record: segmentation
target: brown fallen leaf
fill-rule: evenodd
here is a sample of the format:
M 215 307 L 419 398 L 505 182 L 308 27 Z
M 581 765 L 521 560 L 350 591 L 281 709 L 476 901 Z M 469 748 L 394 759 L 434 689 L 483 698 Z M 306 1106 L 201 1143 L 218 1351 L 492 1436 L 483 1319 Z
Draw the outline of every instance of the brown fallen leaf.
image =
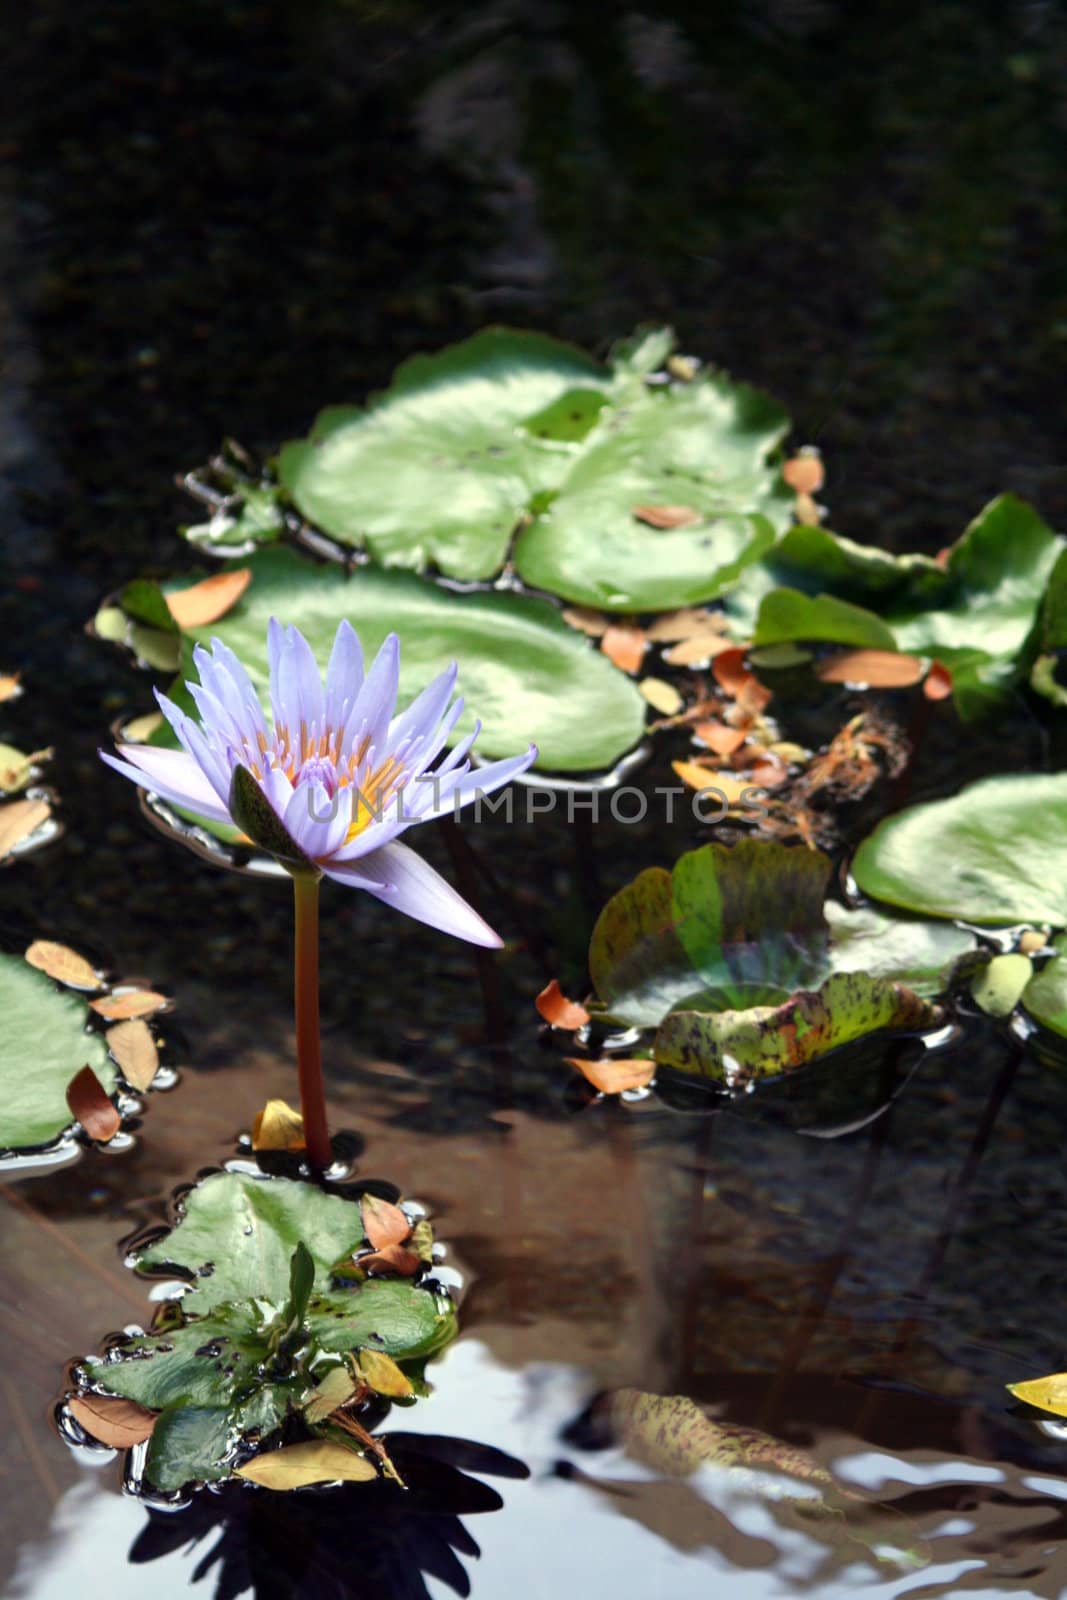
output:
M 150 1438 L 159 1415 L 128 1399 L 88 1393 L 71 1397 L 66 1408 L 88 1435 L 113 1449 L 127 1449 Z
M 863 684 L 878 688 L 905 687 L 918 683 L 925 673 L 924 663 L 919 657 L 898 652 L 876 649 L 857 649 L 837 652 L 819 662 L 815 669 L 816 675 L 822 682 Z
M 680 710 L 684 702 L 678 690 L 668 682 L 654 677 L 647 677 L 639 682 L 638 690 L 651 706 L 665 716 L 672 716 Z
M 711 611 L 700 608 L 682 608 L 676 611 L 659 615 L 645 630 L 649 640 L 659 643 L 678 642 L 700 634 L 712 633 L 728 637 L 728 626 L 724 613 Z
M 167 997 L 154 991 L 136 989 L 118 993 L 114 992 L 97 1000 L 89 1002 L 91 1009 L 109 1020 L 122 1020 L 149 1015 L 169 1003 Z
M 358 1368 L 367 1385 L 376 1393 L 391 1398 L 408 1398 L 414 1394 L 413 1385 L 394 1360 L 386 1353 L 368 1348 L 360 1348 L 356 1358 Z
M 588 1060 L 577 1058 L 564 1058 L 568 1064 L 577 1069 L 598 1092 L 609 1095 L 647 1086 L 652 1080 L 655 1068 L 652 1061 L 645 1059 L 604 1058 L 599 1060 Z
M 696 724 L 693 729 L 693 734 L 718 755 L 725 757 L 730 756 L 744 744 L 748 736 L 747 729 L 730 727 L 722 723 L 709 721 Z
M 747 718 L 754 719 L 760 716 L 773 697 L 773 692 L 764 685 L 755 675 L 750 673 L 747 679 L 742 683 L 737 692 L 735 703 L 738 711 Z
M 236 1469 L 236 1475 L 274 1490 L 289 1491 L 314 1484 L 340 1480 L 366 1482 L 378 1479 L 377 1469 L 366 1457 L 341 1445 L 322 1439 L 283 1447 L 260 1454 Z
M 736 696 L 745 684 L 753 675 L 746 664 L 746 650 L 742 647 L 734 646 L 716 655 L 712 664 L 712 672 L 716 682 L 723 691 L 732 697 Z
M 405 1277 L 415 1276 L 423 1264 L 422 1257 L 408 1250 L 403 1245 L 392 1243 L 357 1258 L 355 1265 L 362 1272 L 372 1275 L 377 1275 L 381 1272 L 393 1272 Z
M 632 513 L 635 519 L 651 527 L 662 530 L 668 530 L 693 524 L 702 520 L 702 514 L 691 507 L 680 505 L 637 505 L 632 508 Z
M 600 649 L 619 669 L 628 673 L 635 673 L 640 669 L 647 643 L 643 630 L 636 625 L 612 623 L 606 630 L 601 638 Z
M 931 667 L 923 683 L 923 694 L 928 700 L 939 701 L 950 697 L 953 691 L 953 682 L 950 670 L 940 662 L 935 661 Z
M 347 1366 L 339 1366 L 330 1370 L 303 1403 L 303 1410 L 306 1421 L 313 1425 L 324 1422 L 337 1409 L 351 1400 L 357 1393 L 356 1380 Z
M 536 998 L 535 1005 L 542 1018 L 553 1026 L 570 1031 L 575 1031 L 589 1022 L 589 1013 L 583 1006 L 566 998 L 563 994 L 556 979 L 552 979 Z
M 825 481 L 825 468 L 821 458 L 814 450 L 802 451 L 784 463 L 782 469 L 782 476 L 787 485 L 798 494 L 815 495 L 823 488 Z
M 148 1090 L 159 1068 L 159 1055 L 157 1045 L 146 1022 L 139 1018 L 119 1022 L 107 1031 L 105 1038 L 108 1049 L 127 1082 L 136 1090 Z
M 92 1068 L 86 1064 L 67 1085 L 66 1100 L 73 1117 L 79 1122 L 89 1138 L 100 1143 L 108 1143 L 121 1128 L 121 1116 Z
M 270 1099 L 255 1117 L 252 1136 L 253 1149 L 257 1151 L 279 1150 L 286 1151 L 302 1150 L 306 1148 L 302 1115 L 282 1099 Z
M 789 775 L 786 765 L 767 751 L 745 768 L 745 774 L 750 784 L 763 788 L 775 788 L 785 782 Z
M 181 629 L 191 629 L 206 626 L 220 619 L 237 603 L 251 582 L 252 574 L 250 569 L 242 568 L 217 573 L 185 589 L 168 593 L 164 597 L 171 616 Z
M 364 1193 L 360 1200 L 361 1216 L 366 1237 L 373 1248 L 379 1251 L 388 1246 L 404 1244 L 412 1234 L 412 1223 L 399 1207 L 370 1193 Z
M 0 703 L 15 698 L 22 693 L 19 680 L 19 674 L 0 674 Z
M 561 615 L 570 626 L 592 637 L 601 637 L 611 624 L 611 618 L 590 608 L 580 607 L 567 607 L 562 610 Z
M 402 1488 L 407 1487 L 393 1464 L 382 1442 L 370 1434 L 356 1418 L 342 1409 L 332 1419 L 333 1423 L 354 1438 L 368 1450 L 372 1451 L 377 1458 L 386 1477 L 394 1481 Z
M 36 940 L 25 950 L 25 958 L 28 963 L 57 981 L 73 988 L 93 991 L 102 989 L 105 985 L 101 976 L 87 959 L 69 947 L 52 941 Z
M 730 808 L 740 805 L 744 798 L 751 798 L 750 791 L 757 786 L 749 775 L 738 777 L 735 773 L 712 769 L 695 762 L 676 761 L 671 764 L 674 771 L 686 786 L 698 792 L 714 790 L 716 799 L 720 798 Z
M 0 862 L 6 860 L 51 814 L 50 806 L 46 801 L 38 799 L 25 799 L 11 802 L 0 806 Z

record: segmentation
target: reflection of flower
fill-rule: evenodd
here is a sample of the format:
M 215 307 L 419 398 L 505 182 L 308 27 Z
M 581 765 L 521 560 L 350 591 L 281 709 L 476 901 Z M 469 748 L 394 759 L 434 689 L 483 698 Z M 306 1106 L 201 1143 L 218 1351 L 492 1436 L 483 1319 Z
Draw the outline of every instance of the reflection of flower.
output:
M 232 822 L 231 793 L 235 771 L 241 766 L 252 775 L 286 833 L 312 868 L 344 884 L 363 889 L 399 911 L 476 944 L 499 947 L 500 939 L 434 870 L 397 838 L 411 825 L 450 814 L 480 794 L 490 793 L 530 766 L 537 750 L 471 770 L 468 754 L 479 729 L 464 738 L 441 760 L 464 703 L 460 698 L 450 703 L 456 676 L 455 664 L 435 678 L 404 712 L 395 715 L 400 649 L 395 634 L 388 637 L 365 675 L 359 639 L 347 621 L 339 624 L 324 684 L 310 646 L 298 630 L 271 620 L 268 632 L 271 714 L 269 722 L 247 673 L 233 652 L 217 639 L 193 653 L 201 682 L 188 685 L 200 715 L 199 723 L 161 694 L 158 701 L 182 747 L 181 751 L 122 745 L 118 757 L 103 754 L 109 765 L 162 798 L 217 822 Z

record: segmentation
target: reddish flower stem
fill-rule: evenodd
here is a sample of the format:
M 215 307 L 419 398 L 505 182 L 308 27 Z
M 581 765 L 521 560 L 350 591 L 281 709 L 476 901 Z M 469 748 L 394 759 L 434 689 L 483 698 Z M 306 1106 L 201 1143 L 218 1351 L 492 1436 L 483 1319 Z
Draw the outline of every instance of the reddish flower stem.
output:
M 321 1060 L 318 959 L 319 955 L 319 879 L 311 874 L 296 872 L 293 876 L 295 903 L 295 1017 L 299 1088 L 307 1155 L 312 1169 L 321 1174 L 332 1164 L 332 1150 L 328 1128 Z

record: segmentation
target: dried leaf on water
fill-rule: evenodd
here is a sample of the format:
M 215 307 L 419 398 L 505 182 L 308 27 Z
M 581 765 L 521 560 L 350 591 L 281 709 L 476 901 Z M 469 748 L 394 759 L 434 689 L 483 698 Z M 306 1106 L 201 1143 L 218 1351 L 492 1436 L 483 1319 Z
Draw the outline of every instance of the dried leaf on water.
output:
M 611 625 L 611 619 L 603 613 L 584 607 L 565 607 L 561 613 L 563 620 L 575 629 L 591 637 L 601 637 Z
M 535 1005 L 542 1018 L 552 1026 L 574 1032 L 589 1022 L 589 1013 L 583 1006 L 566 998 L 560 989 L 558 982 L 554 977 L 536 998 Z
M 134 989 L 121 992 L 114 992 L 90 1003 L 92 1009 L 107 1019 L 120 1020 L 146 1016 L 169 1004 L 167 997 L 154 991 Z
M 119 1022 L 107 1031 L 105 1043 L 127 1082 L 135 1089 L 148 1090 L 159 1068 L 159 1055 L 157 1045 L 147 1024 L 143 1019 L 137 1018 Z
M 378 1478 L 377 1468 L 367 1458 L 344 1446 L 325 1441 L 318 1440 L 286 1446 L 260 1455 L 236 1469 L 237 1475 L 271 1489 L 285 1491 L 314 1484 L 340 1480 L 366 1482 Z
M 1009 1392 L 1022 1401 L 1058 1416 L 1067 1417 L 1067 1373 L 1058 1373 L 1006 1386 Z
M 926 698 L 932 701 L 939 701 L 950 697 L 953 691 L 953 683 L 951 671 L 940 662 L 935 661 L 927 674 L 923 684 L 923 693 Z
M 734 728 L 720 722 L 708 721 L 695 724 L 693 728 L 693 734 L 718 755 L 725 757 L 730 756 L 744 744 L 748 736 L 748 730 L 744 728 Z
M 121 1125 L 121 1115 L 107 1094 L 93 1069 L 87 1065 L 74 1076 L 67 1088 L 66 1099 L 73 1117 L 80 1123 L 88 1137 L 97 1142 L 106 1143 L 118 1132 Z
M 366 1238 L 375 1250 L 381 1250 L 387 1246 L 404 1244 L 412 1234 L 412 1223 L 399 1207 L 370 1193 L 364 1193 L 360 1200 L 361 1216 Z
M 412 1383 L 392 1358 L 383 1352 L 361 1347 L 356 1358 L 360 1372 L 368 1386 L 378 1394 L 391 1398 L 401 1399 L 411 1397 L 415 1392 Z
M 101 1443 L 116 1449 L 126 1449 L 145 1441 L 151 1436 L 159 1415 L 131 1400 L 88 1393 L 71 1397 L 66 1407 L 85 1432 Z
M 642 629 L 635 625 L 612 623 L 603 634 L 600 645 L 601 651 L 622 671 L 633 674 L 640 670 L 647 643 L 646 637 Z
M 668 716 L 675 715 L 683 706 L 683 698 L 677 689 L 666 681 L 653 677 L 647 677 L 638 684 L 638 690 L 649 704 L 663 715 Z
M 164 597 L 171 616 L 181 629 L 194 629 L 210 625 L 226 614 L 239 600 L 251 582 L 252 574 L 249 568 L 241 568 L 218 573 L 183 590 L 169 592 Z
M 27 799 L 13 802 L 0 806 L 0 862 L 5 860 L 52 814 L 48 802 L 40 799 Z
M 282 1099 L 270 1099 L 256 1116 L 253 1127 L 252 1142 L 253 1150 L 274 1150 L 292 1151 L 306 1149 L 302 1115 Z
M 381 1271 L 397 1273 L 401 1276 L 408 1277 L 414 1276 L 420 1269 L 423 1264 L 421 1257 L 408 1250 L 403 1245 L 392 1243 L 359 1257 L 355 1265 L 363 1272 L 374 1275 Z
M 650 527 L 661 530 L 667 530 L 691 525 L 702 520 L 702 514 L 693 508 L 682 505 L 642 505 L 633 506 L 632 513 L 635 519 Z
M 69 947 L 53 941 L 36 940 L 25 950 L 25 959 L 29 964 L 55 980 L 69 987 L 90 991 L 102 989 L 105 985 L 101 976 L 87 959 Z
M 728 626 L 723 612 L 714 612 L 701 608 L 682 608 L 659 616 L 645 630 L 648 640 L 658 643 L 671 643 L 683 641 L 699 635 L 715 635 L 728 638 Z
M 22 693 L 19 680 L 19 674 L 0 674 L 0 703 L 15 698 Z
M 424 1218 L 415 1224 L 412 1234 L 411 1245 L 414 1252 L 424 1264 L 433 1264 L 433 1254 L 434 1234 L 432 1224 L 428 1218 Z
M 648 1059 L 607 1057 L 599 1060 L 592 1060 L 577 1058 L 564 1058 L 568 1064 L 577 1069 L 597 1091 L 603 1094 L 618 1094 L 625 1091 L 645 1087 L 651 1082 L 655 1069 L 654 1063 Z
M 721 798 L 723 803 L 731 807 L 740 805 L 744 799 L 751 799 L 751 791 L 760 786 L 750 774 L 740 777 L 732 772 L 725 772 L 705 767 L 696 762 L 676 761 L 672 763 L 673 770 L 686 786 L 698 792 L 710 789 L 716 791 L 716 798 Z
M 13 794 L 26 787 L 33 777 L 38 764 L 51 758 L 54 752 L 50 747 L 25 754 L 13 746 L 0 743 L 0 793 Z
M 908 687 L 917 683 L 923 678 L 925 669 L 922 659 L 914 655 L 872 648 L 841 651 L 823 659 L 814 670 L 822 682 L 860 684 L 878 688 Z
M 311 1426 L 324 1422 L 332 1413 L 352 1399 L 357 1391 L 356 1382 L 348 1366 L 336 1366 L 329 1371 L 318 1386 L 308 1397 L 303 1406 L 305 1419 Z

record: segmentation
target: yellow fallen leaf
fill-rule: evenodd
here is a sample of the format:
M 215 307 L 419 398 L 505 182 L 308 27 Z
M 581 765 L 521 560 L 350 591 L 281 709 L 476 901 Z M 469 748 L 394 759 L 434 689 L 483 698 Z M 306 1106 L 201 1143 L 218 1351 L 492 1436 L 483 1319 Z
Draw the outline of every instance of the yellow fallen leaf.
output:
M 744 797 L 750 797 L 750 791 L 759 787 L 750 777 L 740 777 L 733 773 L 713 770 L 693 762 L 677 761 L 671 763 L 674 771 L 686 786 L 698 792 L 710 789 L 716 791 L 715 799 L 721 797 L 724 803 L 731 807 L 739 805 Z
M 660 615 L 647 626 L 646 635 L 651 641 L 661 643 L 679 642 L 697 634 L 712 633 L 728 635 L 729 629 L 724 612 L 706 610 L 702 608 L 682 608 L 676 611 Z
M 1058 1416 L 1067 1416 L 1067 1373 L 1058 1373 L 1039 1378 L 1005 1386 L 1015 1397 L 1027 1403 Z
M 0 807 L 0 862 L 6 860 L 43 823 L 51 816 L 50 805 L 45 800 L 30 799 L 11 802 Z
M 181 629 L 192 629 L 209 625 L 224 616 L 239 600 L 251 582 L 252 574 L 250 569 L 242 568 L 220 572 L 185 589 L 167 593 L 164 598 L 172 618 Z
M 302 1115 L 282 1099 L 271 1099 L 257 1115 L 253 1127 L 252 1141 L 254 1150 L 276 1150 L 290 1151 L 306 1149 Z
M 22 693 L 18 674 L 2 674 L 0 678 L 0 703 L 15 698 Z
M 599 637 L 605 633 L 610 625 L 610 619 L 605 615 L 590 608 L 580 607 L 568 607 L 563 609 L 561 615 L 570 626 L 592 637 Z
M 152 1434 L 158 1415 L 131 1400 L 115 1396 L 90 1394 L 72 1396 L 66 1407 L 78 1423 L 91 1437 L 114 1449 L 125 1449 L 147 1440 Z
M 101 976 L 87 959 L 71 948 L 59 943 L 43 940 L 36 940 L 25 950 L 25 958 L 28 963 L 57 981 L 73 988 L 93 991 L 102 989 L 105 985 Z
M 411 1247 L 420 1260 L 426 1264 L 433 1264 L 433 1253 L 434 1235 L 432 1225 L 428 1218 L 424 1218 L 415 1224 L 412 1234 Z
M 148 1015 L 168 1004 L 167 996 L 151 991 L 135 989 L 119 993 L 114 993 L 89 1002 L 91 1008 L 106 1019 L 121 1020 Z
M 127 1082 L 135 1089 L 148 1090 L 160 1066 L 158 1048 L 147 1023 L 140 1017 L 119 1022 L 107 1031 L 105 1038 L 109 1050 Z
M 123 743 L 143 743 L 148 742 L 157 729 L 161 726 L 164 720 L 161 712 L 148 713 L 124 723 L 121 729 L 121 739 Z
M 342 1480 L 346 1481 L 365 1482 L 378 1479 L 377 1469 L 367 1458 L 343 1446 L 327 1441 L 310 1441 L 284 1447 L 261 1454 L 236 1469 L 237 1475 L 271 1489 L 289 1491 L 313 1484 Z
M 408 1398 L 414 1394 L 413 1385 L 393 1359 L 387 1353 L 363 1347 L 357 1354 L 357 1362 L 360 1372 L 369 1387 L 379 1394 L 392 1398 Z
M 356 1394 L 356 1384 L 349 1367 L 339 1366 L 330 1370 L 304 1403 L 303 1409 L 306 1421 L 313 1425 L 323 1422 L 335 1411 L 350 1400 Z
M 35 769 L 40 762 L 50 759 L 54 753 L 51 747 L 25 754 L 12 746 L 0 743 L 0 793 L 13 794 L 26 787 L 35 774 Z
M 684 703 L 681 695 L 675 687 L 663 680 L 648 676 L 638 684 L 638 689 L 647 702 L 662 714 L 668 716 L 676 714 Z
M 690 667 L 714 658 L 718 654 L 732 647 L 731 642 L 724 634 L 709 631 L 690 636 L 674 645 L 664 653 L 664 661 L 669 665 L 679 667 Z

